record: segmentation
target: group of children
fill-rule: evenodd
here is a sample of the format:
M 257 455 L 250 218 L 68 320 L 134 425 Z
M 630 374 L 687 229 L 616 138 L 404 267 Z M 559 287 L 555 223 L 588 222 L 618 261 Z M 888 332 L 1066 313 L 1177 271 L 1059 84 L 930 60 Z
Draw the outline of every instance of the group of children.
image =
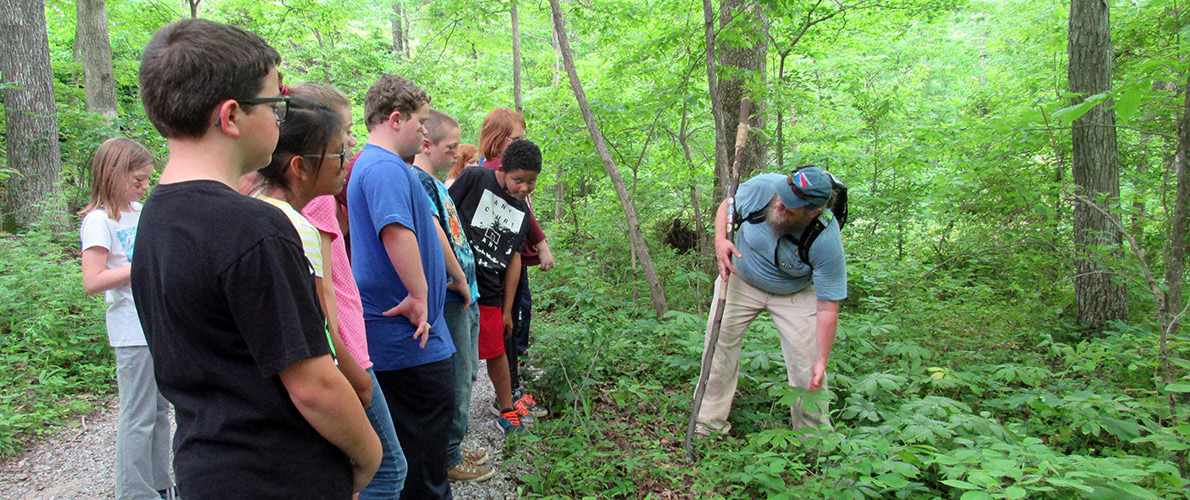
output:
M 463 449 L 473 384 L 483 359 L 496 393 L 496 422 L 507 435 L 548 414 L 519 385 L 519 358 L 527 348 L 530 302 L 526 266 L 553 267 L 553 257 L 528 203 L 542 165 L 540 148 L 525 138 L 525 120 L 513 110 L 498 107 L 484 119 L 477 148 L 462 144 L 458 121 L 430 106 L 430 97 L 409 79 L 385 74 L 369 88 L 364 102 L 367 143 L 355 154 L 350 99 L 329 84 L 282 85 L 279 54 L 255 33 L 199 18 L 172 23 L 154 34 L 141 56 L 140 87 L 146 115 L 168 142 L 169 156 L 157 186 L 141 206 L 154 165 L 152 154 L 134 141 L 117 137 L 100 145 L 93 163 L 93 193 L 81 226 L 84 286 L 89 293 L 106 291 L 108 336 L 116 352 L 120 406 L 116 453 L 116 492 L 119 499 L 295 498 L 428 499 L 451 498 L 450 481 L 483 481 L 493 476 L 486 451 Z M 174 441 L 175 488 L 169 474 L 168 402 L 174 403 L 178 428 Z

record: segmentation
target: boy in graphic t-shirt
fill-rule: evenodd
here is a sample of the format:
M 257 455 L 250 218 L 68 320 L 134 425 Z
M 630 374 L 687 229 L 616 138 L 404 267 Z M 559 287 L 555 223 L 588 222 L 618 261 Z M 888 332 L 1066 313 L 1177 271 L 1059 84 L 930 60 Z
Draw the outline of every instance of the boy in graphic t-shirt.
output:
M 511 381 L 504 341 L 513 333 L 512 311 L 521 269 L 520 250 L 529 229 L 527 220 L 529 209 L 525 200 L 535 187 L 542 163 L 540 148 L 530 141 L 522 139 L 511 143 L 504 152 L 502 164 L 497 170 L 474 167 L 465 170 L 448 190 L 458 209 L 476 258 L 480 313 L 479 358 L 487 361 L 488 373 L 496 392 L 500 413 L 497 423 L 506 434 L 522 430 L 519 411 L 513 407 Z

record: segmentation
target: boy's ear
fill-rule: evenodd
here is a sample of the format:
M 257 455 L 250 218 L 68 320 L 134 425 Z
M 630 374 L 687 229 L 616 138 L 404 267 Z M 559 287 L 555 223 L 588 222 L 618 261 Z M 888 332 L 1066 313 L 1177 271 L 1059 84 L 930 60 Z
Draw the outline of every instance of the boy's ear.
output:
M 395 129 L 398 127 L 403 117 L 399 111 L 394 110 L 387 117 L 389 121 L 389 126 Z
M 428 137 L 424 137 L 423 140 L 422 148 L 422 152 L 428 154 L 432 145 L 432 144 Z
M 241 134 L 238 129 L 238 115 L 237 111 L 242 109 L 238 102 L 230 99 L 221 103 L 214 111 L 215 116 L 214 127 L 223 133 L 232 137 L 237 137 Z

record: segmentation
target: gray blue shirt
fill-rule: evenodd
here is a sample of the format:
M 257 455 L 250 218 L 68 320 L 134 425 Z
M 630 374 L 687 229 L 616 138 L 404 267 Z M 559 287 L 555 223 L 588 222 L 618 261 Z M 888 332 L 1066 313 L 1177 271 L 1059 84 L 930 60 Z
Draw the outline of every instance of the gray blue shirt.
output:
M 814 284 L 817 300 L 838 301 L 847 297 L 846 260 L 838 223 L 827 209 L 822 216 L 827 224 L 826 228 L 810 247 L 810 266 L 806 265 L 799 256 L 796 243 L 780 236 L 767 222 L 742 224 L 736 234 L 735 244 L 742 257 L 734 259 L 734 265 L 740 276 L 748 283 L 769 293 L 784 295 L 795 293 Z M 777 193 L 775 183 L 787 182 L 784 174 L 768 173 L 758 175 L 739 186 L 735 200 L 736 220 L 767 207 Z

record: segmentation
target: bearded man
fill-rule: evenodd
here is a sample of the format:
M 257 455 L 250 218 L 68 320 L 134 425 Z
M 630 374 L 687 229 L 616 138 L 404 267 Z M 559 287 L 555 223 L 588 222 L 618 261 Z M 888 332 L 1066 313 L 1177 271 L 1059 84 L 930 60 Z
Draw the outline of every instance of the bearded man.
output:
M 715 244 L 720 276 L 716 281 L 713 305 L 723 293 L 726 297 L 719 339 L 714 349 L 705 396 L 697 418 L 696 432 L 705 435 L 715 432 L 726 434 L 731 429 L 727 419 L 737 387 L 741 345 L 745 329 L 760 312 L 769 311 L 778 331 L 790 385 L 812 390 L 826 389 L 826 368 L 837 330 L 839 303 L 848 294 L 845 256 L 838 222 L 826 208 L 832 194 L 831 176 L 817 167 L 802 167 L 789 174 L 760 174 L 739 186 L 735 201 L 735 221 L 744 220 L 737 231 L 735 243 L 727 239 L 729 200 L 718 207 L 715 223 Z M 791 409 L 793 428 L 825 426 L 829 424 L 826 412 L 807 412 L 799 400 Z M 800 255 L 797 240 L 817 218 L 826 227 L 809 247 L 807 259 Z M 708 318 L 707 343 L 716 309 L 714 304 Z

